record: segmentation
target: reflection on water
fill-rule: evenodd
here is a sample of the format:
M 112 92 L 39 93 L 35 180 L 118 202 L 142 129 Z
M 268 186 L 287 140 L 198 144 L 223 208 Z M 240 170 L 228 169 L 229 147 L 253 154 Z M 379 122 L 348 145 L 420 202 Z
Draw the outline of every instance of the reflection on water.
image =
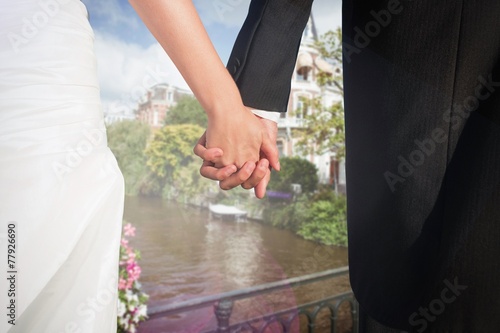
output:
M 252 285 L 259 267 L 259 251 L 262 247 L 262 239 L 256 228 L 248 228 L 248 223 L 240 223 L 232 224 L 228 227 L 219 221 L 213 220 L 204 223 L 207 230 L 205 237 L 205 262 L 217 262 L 221 265 L 219 272 L 224 276 L 231 277 L 231 283 L 234 288 L 242 288 Z
M 131 245 L 141 251 L 142 257 L 140 264 L 142 268 L 141 282 L 146 293 L 150 295 L 150 305 L 170 303 L 184 300 L 252 286 L 347 265 L 347 252 L 345 248 L 326 247 L 304 240 L 287 231 L 266 226 L 256 222 L 238 223 L 227 221 L 209 220 L 207 211 L 157 199 L 127 197 L 125 208 L 125 220 L 137 226 L 136 237 L 131 240 Z M 211 307 L 188 314 L 148 322 L 141 326 L 141 332 L 198 332 L 203 328 L 212 325 L 214 320 Z M 301 302 L 308 301 L 314 292 L 314 297 L 332 295 L 332 287 L 324 285 L 320 288 L 315 284 L 299 290 L 284 291 L 278 304 L 290 306 L 296 303 L 295 297 Z M 251 305 L 261 312 L 275 307 L 275 302 L 263 297 Z M 249 305 L 241 310 L 248 313 Z M 349 287 L 344 280 L 343 290 Z

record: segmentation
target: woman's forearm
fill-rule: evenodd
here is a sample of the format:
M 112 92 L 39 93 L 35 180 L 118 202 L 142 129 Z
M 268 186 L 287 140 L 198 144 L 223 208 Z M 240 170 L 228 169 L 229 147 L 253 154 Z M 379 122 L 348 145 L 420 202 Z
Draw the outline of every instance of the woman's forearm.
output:
M 216 118 L 220 113 L 228 111 L 226 105 L 242 104 L 239 92 L 233 80 L 217 54 L 208 36 L 191 0 L 129 0 L 131 4 L 149 29 L 170 57 L 205 110 L 210 118 Z
M 215 163 L 215 167 L 233 165 L 241 169 L 245 164 L 255 169 L 255 163 L 260 160 L 260 155 L 266 156 L 273 168 L 279 168 L 276 143 L 272 141 L 261 121 L 244 107 L 239 91 L 231 76 L 219 58 L 207 34 L 191 0 L 129 0 L 132 5 L 149 29 L 165 50 L 181 73 L 206 112 L 208 116 L 208 124 L 206 132 L 206 147 L 211 148 L 221 148 L 224 154 Z

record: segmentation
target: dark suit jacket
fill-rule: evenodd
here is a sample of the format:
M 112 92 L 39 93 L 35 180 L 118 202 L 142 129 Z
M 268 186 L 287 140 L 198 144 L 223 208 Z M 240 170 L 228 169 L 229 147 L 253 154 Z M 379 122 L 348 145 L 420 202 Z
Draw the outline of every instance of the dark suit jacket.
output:
M 498 332 L 500 325 L 500 1 L 484 0 L 389 0 L 350 0 L 343 3 L 344 74 L 346 128 L 348 221 L 350 278 L 353 290 L 367 318 L 362 331 L 390 331 L 372 320 L 387 326 L 419 332 Z M 312 0 L 254 0 L 228 64 L 246 104 L 257 108 L 284 111 L 288 100 L 290 80 L 302 30 L 307 20 Z

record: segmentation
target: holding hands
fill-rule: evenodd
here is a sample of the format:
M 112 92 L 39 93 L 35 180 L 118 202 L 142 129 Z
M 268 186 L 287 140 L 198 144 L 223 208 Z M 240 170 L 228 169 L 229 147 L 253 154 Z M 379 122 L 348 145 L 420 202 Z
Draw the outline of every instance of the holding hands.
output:
M 228 189 L 241 185 L 247 189 L 255 187 L 256 196 L 262 198 L 265 194 L 265 189 L 270 178 L 270 167 L 279 170 L 278 155 L 276 144 L 277 126 L 257 117 L 244 106 L 238 89 L 233 79 L 219 58 L 207 34 L 191 0 L 166 1 L 160 0 L 129 0 L 131 4 L 174 63 L 208 115 L 208 126 L 206 132 L 200 139 L 194 152 L 204 160 L 201 172 L 207 178 L 221 180 L 220 188 Z
M 278 151 L 276 146 L 277 124 L 273 121 L 257 117 L 248 109 L 243 107 L 242 112 L 236 116 L 227 116 L 223 119 L 209 119 L 208 129 L 200 139 L 194 149 L 195 154 L 204 160 L 200 171 L 201 175 L 207 178 L 220 181 L 220 187 L 225 190 L 231 189 L 240 185 L 246 189 L 255 188 L 255 194 L 257 198 L 263 198 L 269 181 L 271 167 L 279 171 Z

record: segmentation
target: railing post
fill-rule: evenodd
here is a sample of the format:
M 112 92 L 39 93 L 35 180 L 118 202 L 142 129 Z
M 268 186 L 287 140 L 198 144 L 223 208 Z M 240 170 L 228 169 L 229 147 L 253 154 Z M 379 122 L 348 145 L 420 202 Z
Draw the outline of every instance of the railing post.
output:
M 354 296 L 352 297 L 354 298 L 352 312 L 353 328 L 352 332 L 354 333 L 358 333 L 359 331 L 359 304 Z
M 216 316 L 217 322 L 217 333 L 224 333 L 229 332 L 229 321 L 232 311 L 233 305 L 233 301 L 230 299 L 223 299 L 216 303 L 214 307 L 214 311 Z

